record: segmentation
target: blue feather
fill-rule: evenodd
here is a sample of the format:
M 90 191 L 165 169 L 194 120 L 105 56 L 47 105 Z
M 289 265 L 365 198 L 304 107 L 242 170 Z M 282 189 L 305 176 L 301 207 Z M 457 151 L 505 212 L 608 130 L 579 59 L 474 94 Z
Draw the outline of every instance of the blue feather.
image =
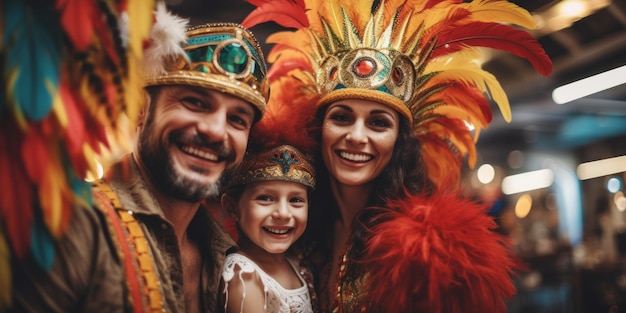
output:
M 74 194 L 84 201 L 85 201 L 87 205 L 91 206 L 92 202 L 92 188 L 91 184 L 80 178 L 77 174 L 75 170 L 70 161 L 69 156 L 65 154 L 64 157 L 64 169 L 66 174 L 67 180 Z
M 40 218 L 36 218 L 31 227 L 31 251 L 36 262 L 41 268 L 47 271 L 51 269 L 54 263 L 55 255 L 55 246 L 54 241 L 44 223 Z
M 55 22 L 56 14 L 53 2 L 40 0 L 34 1 L 12 0 L 6 0 L 4 4 L 4 10 L 2 18 L 4 22 L 4 28 L 2 36 L 2 45 L 6 55 L 6 62 L 3 73 L 3 80 L 6 84 L 8 100 L 17 110 L 22 112 L 28 118 L 34 121 L 40 121 L 50 113 L 54 96 L 57 91 L 60 76 L 62 33 L 59 24 Z

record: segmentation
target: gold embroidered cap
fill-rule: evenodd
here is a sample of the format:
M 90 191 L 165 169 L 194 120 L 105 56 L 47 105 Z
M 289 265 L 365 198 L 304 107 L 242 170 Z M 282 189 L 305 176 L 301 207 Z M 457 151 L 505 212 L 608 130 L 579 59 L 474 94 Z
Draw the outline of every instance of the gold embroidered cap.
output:
M 172 54 L 162 59 L 164 68 L 158 71 L 150 70 L 153 65 L 147 64 L 146 86 L 155 85 L 174 84 L 195 86 L 215 89 L 240 98 L 252 104 L 260 112 L 259 117 L 264 113 L 267 100 L 269 96 L 269 84 L 266 77 L 267 70 L 263 54 L 258 42 L 252 33 L 244 27 L 235 23 L 211 23 L 188 28 L 185 33 L 185 39 L 181 46 L 184 53 Z
M 236 186 L 265 181 L 281 181 L 294 182 L 302 184 L 313 189 L 315 188 L 315 172 L 310 157 L 305 155 L 291 145 L 282 145 L 267 151 L 246 155 L 241 165 L 235 171 L 227 184 L 228 188 Z

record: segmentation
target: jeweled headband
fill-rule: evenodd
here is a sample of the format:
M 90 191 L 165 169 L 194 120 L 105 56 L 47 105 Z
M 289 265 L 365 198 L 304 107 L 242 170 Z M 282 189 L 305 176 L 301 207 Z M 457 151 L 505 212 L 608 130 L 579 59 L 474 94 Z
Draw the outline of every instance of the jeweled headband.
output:
M 233 174 L 227 185 L 228 188 L 241 185 L 264 181 L 283 181 L 299 183 L 312 188 L 315 188 L 315 172 L 309 158 L 293 147 L 288 145 L 282 145 L 268 151 L 264 151 L 256 154 L 247 155 L 242 163 Z
M 256 39 L 250 31 L 238 24 L 232 23 L 212 23 L 189 28 L 186 32 L 186 44 L 182 47 L 187 55 L 168 59 L 165 63 L 166 73 L 147 77 L 147 85 L 179 84 L 213 88 L 238 97 L 251 103 L 263 114 L 269 94 L 269 85 L 266 78 L 267 71 L 262 51 Z

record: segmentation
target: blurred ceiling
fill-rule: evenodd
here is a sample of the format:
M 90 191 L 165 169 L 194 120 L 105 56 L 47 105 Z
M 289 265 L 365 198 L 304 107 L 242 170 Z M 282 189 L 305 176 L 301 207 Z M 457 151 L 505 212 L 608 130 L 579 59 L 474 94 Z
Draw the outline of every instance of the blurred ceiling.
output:
M 536 74 L 528 62 L 511 54 L 495 53 L 483 66 L 498 78 L 510 98 L 513 120 L 507 124 L 497 112 L 489 129 L 481 133 L 477 148 L 488 158 L 503 159 L 510 150 L 540 150 L 544 149 L 575 150 L 593 143 L 614 138 L 626 137 L 626 83 L 565 104 L 556 104 L 551 97 L 553 88 L 621 66 L 626 65 L 626 0 L 580 0 L 569 7 L 571 16 L 565 11 L 559 11 L 566 2 L 558 0 L 510 0 L 532 13 L 542 26 L 533 32 L 553 61 L 554 69 L 553 74 L 547 78 Z M 190 19 L 192 25 L 208 22 L 240 22 L 254 7 L 242 0 L 167 0 L 168 7 L 175 12 Z M 251 29 L 263 44 L 267 35 L 280 29 L 276 24 L 267 23 Z M 269 52 L 269 46 L 264 46 L 265 53 Z M 626 138 L 621 144 L 626 147 Z M 583 11 L 571 12 L 577 8 Z

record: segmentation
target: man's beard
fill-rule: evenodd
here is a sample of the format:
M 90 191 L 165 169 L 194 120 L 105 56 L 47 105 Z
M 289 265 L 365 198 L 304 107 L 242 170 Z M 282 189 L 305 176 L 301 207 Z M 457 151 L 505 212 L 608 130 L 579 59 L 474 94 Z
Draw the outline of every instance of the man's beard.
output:
M 158 139 L 158 135 L 154 132 L 153 115 L 150 109 L 149 115 L 143 130 L 139 133 L 139 146 L 138 153 L 144 167 L 147 171 L 153 185 L 163 194 L 176 199 L 188 202 L 197 202 L 210 197 L 218 196 L 220 191 L 220 180 L 210 183 L 199 182 L 191 177 L 182 174 L 177 171 L 176 166 L 167 149 Z M 198 135 L 184 137 L 183 142 L 194 143 L 200 146 L 210 146 L 207 142 Z M 234 159 L 232 151 L 227 149 L 221 144 L 211 144 L 216 149 L 220 155 L 227 155 L 227 161 Z M 169 139 L 172 142 L 180 142 L 183 135 L 176 137 L 173 133 Z M 194 170 L 200 175 L 205 171 L 199 168 Z M 173 141 L 177 139 L 180 141 Z

